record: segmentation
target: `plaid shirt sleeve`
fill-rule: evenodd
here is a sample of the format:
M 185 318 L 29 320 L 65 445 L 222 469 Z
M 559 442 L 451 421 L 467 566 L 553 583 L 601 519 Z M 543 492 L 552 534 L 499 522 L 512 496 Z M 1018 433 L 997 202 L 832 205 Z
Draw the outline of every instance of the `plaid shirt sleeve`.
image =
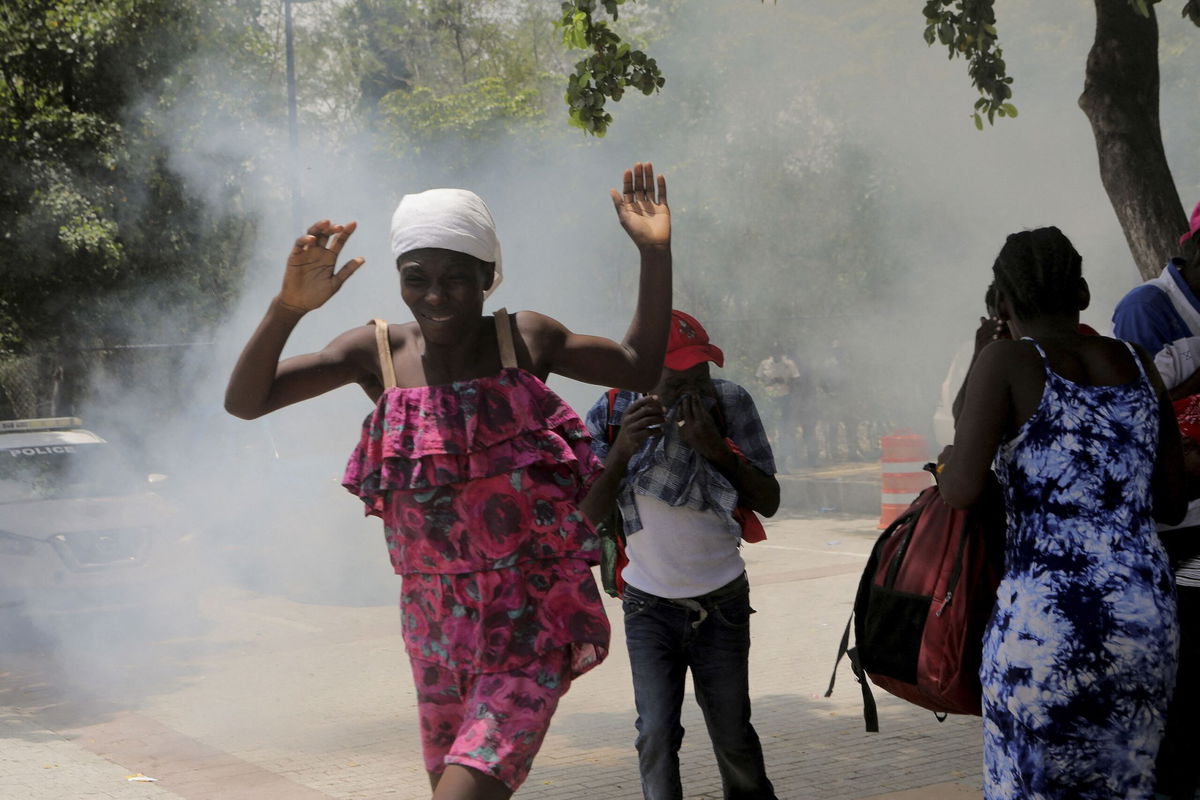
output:
M 591 447 L 594 453 L 601 462 L 606 461 L 610 444 L 607 440 L 608 432 L 608 403 L 607 392 L 596 401 L 586 414 L 585 421 L 586 428 L 591 436 Z
M 767 475 L 775 475 L 776 469 L 773 454 L 767 436 L 753 400 L 748 391 L 740 385 L 729 381 L 717 380 L 715 384 L 728 426 L 727 434 L 735 443 L 749 462 Z
M 585 424 L 592 438 L 591 444 L 593 451 L 602 462 L 606 460 L 611 444 L 608 440 L 609 434 L 608 428 L 620 426 L 623 415 L 628 406 L 640 395 L 624 390 L 617 392 L 610 419 L 608 391 L 601 395 L 589 410 L 585 418 Z
M 615 427 L 620 425 L 624 412 L 633 401 L 637 399 L 638 395 L 628 391 L 621 391 L 616 395 L 610 419 L 608 393 L 606 392 L 596 401 L 586 415 L 585 424 L 592 437 L 591 445 L 594 452 L 601 461 L 605 461 L 610 450 L 609 433 L 608 429 L 610 425 Z M 632 483 L 627 475 L 620 488 L 617 497 L 617 505 L 621 512 L 627 536 L 641 529 L 641 522 L 637 510 Z M 638 457 L 636 454 L 630 465 L 631 471 L 635 471 Z M 643 442 L 643 451 L 650 445 Z

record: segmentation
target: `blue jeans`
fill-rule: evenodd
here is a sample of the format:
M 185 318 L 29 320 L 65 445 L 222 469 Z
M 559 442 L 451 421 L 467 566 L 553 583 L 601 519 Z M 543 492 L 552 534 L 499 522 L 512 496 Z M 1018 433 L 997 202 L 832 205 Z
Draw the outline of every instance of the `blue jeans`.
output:
M 702 711 L 720 771 L 726 800 L 775 800 L 774 789 L 766 774 L 760 741 L 752 725 L 748 675 L 749 633 L 749 586 L 745 575 L 708 595 L 684 601 L 656 597 L 627 585 L 623 598 L 624 622 L 638 716 L 636 745 L 645 800 L 679 800 L 683 798 L 678 755 L 684 733 L 680 721 L 687 669 L 691 669 L 696 698 Z

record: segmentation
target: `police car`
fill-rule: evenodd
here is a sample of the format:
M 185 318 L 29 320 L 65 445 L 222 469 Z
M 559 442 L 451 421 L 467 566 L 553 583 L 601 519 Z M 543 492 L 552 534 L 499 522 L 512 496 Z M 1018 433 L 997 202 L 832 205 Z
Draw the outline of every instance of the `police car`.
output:
M 151 489 L 155 477 L 137 473 L 126 461 L 119 449 L 83 426 L 77 417 L 19 420 L 0 420 L 0 606 L 16 606 L 33 613 L 90 610 L 151 602 L 155 589 L 169 584 L 171 574 L 186 570 L 190 536 L 180 530 L 178 515 L 171 504 Z

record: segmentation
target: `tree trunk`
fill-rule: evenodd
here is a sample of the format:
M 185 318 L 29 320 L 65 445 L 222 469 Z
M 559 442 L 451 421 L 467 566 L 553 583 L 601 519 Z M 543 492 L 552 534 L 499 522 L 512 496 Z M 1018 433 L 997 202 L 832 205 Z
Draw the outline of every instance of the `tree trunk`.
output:
M 1159 118 L 1158 30 L 1152 4 L 1148 19 L 1136 14 L 1128 0 L 1095 0 L 1097 20 L 1095 39 L 1087 61 L 1084 90 L 1078 102 L 1091 123 L 1096 144 L 1101 178 L 1142 278 L 1157 277 L 1167 259 L 1179 253 L 1178 238 L 1189 225 L 1164 153 Z

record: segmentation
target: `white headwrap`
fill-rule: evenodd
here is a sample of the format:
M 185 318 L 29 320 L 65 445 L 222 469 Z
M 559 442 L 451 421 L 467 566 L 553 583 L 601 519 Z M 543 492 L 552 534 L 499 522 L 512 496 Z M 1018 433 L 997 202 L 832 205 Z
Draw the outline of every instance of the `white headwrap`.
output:
M 441 188 L 403 196 L 392 218 L 390 234 L 392 255 L 395 260 L 404 253 L 421 248 L 440 248 L 468 254 L 486 262 L 495 262 L 495 274 L 491 287 L 484 293 L 487 298 L 502 281 L 501 250 L 491 213 L 481 198 L 469 190 Z

